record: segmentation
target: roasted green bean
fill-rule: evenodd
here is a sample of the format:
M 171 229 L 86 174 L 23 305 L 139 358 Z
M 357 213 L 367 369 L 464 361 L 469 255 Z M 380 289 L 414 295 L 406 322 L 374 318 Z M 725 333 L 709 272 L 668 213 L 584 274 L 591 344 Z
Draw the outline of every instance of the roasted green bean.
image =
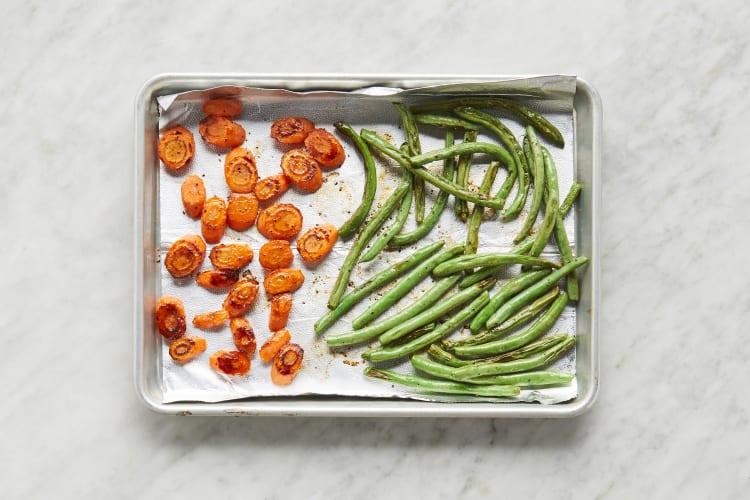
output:
M 391 225 L 380 234 L 374 241 L 368 250 L 364 254 L 359 262 L 368 262 L 375 258 L 380 251 L 390 242 L 393 237 L 399 233 L 406 223 L 412 203 L 412 198 L 408 192 L 401 200 L 401 204 L 398 210 L 395 218 Z M 413 177 L 410 172 L 404 170 L 402 173 L 402 184 L 407 184 L 410 190 L 412 187 Z
M 483 207 L 479 205 L 475 205 L 468 220 L 467 229 L 467 235 L 465 249 L 465 254 L 475 254 L 478 248 L 478 235 L 484 211 Z M 498 161 L 492 161 L 488 167 L 481 184 L 479 192 L 483 195 L 488 196 L 500 165 Z
M 533 161 L 533 165 L 530 165 L 530 171 L 533 172 L 533 185 L 532 200 L 530 206 L 529 211 L 521 229 L 514 239 L 514 243 L 517 243 L 528 235 L 534 224 L 541 206 L 545 185 L 545 168 L 542 154 L 541 147 L 532 127 L 528 126 L 526 130 L 530 143 Z
M 379 362 L 397 359 L 407 356 L 441 339 L 452 332 L 463 324 L 468 320 L 489 301 L 489 293 L 485 291 L 468 305 L 430 332 L 405 344 L 391 347 L 379 347 L 363 352 L 362 357 L 372 362 Z
M 536 233 L 536 237 L 529 252 L 530 256 L 539 256 L 546 245 L 553 230 L 556 222 L 559 211 L 559 195 L 557 173 L 555 165 L 549 153 L 546 148 L 542 148 L 543 160 L 545 171 L 545 196 L 546 202 L 545 213 L 540 228 Z M 567 261 L 572 261 L 572 258 Z
M 410 291 L 430 273 L 439 264 L 454 257 L 463 251 L 463 245 L 458 246 L 446 249 L 424 261 L 400 280 L 395 286 L 376 301 L 371 304 L 362 314 L 353 320 L 352 325 L 353 329 L 361 329 L 371 321 L 379 316 Z
M 477 108 L 484 108 L 497 109 L 505 112 L 520 120 L 525 125 L 532 125 L 546 138 L 559 147 L 564 147 L 564 140 L 560 131 L 541 114 L 515 101 L 498 97 L 460 97 L 452 99 L 448 99 L 437 103 L 428 103 L 412 106 L 411 110 L 415 113 L 442 111 L 449 111 L 459 106 L 471 106 Z
M 520 393 L 520 388 L 512 386 L 501 385 L 495 386 L 477 386 L 454 382 L 430 379 L 424 377 L 396 372 L 391 370 L 379 369 L 371 367 L 367 367 L 363 373 L 367 376 L 380 379 L 414 388 L 422 392 L 442 394 L 453 394 L 472 395 L 488 397 L 506 397 L 515 396 Z
M 502 339 L 482 344 L 474 345 L 455 346 L 454 351 L 457 355 L 466 357 L 477 356 L 486 356 L 508 352 L 523 346 L 535 340 L 549 330 L 558 318 L 566 306 L 568 298 L 566 293 L 562 292 L 542 315 L 525 331 Z
M 451 116 L 423 113 L 413 115 L 416 123 L 446 128 L 461 128 L 467 130 L 478 130 L 478 126 L 468 121 Z
M 458 162 L 457 168 L 456 183 L 465 190 L 468 186 L 469 175 L 473 154 L 469 153 L 460 156 Z M 454 211 L 461 220 L 466 221 L 469 215 L 468 206 L 465 200 L 456 198 L 454 205 Z M 467 130 L 464 134 L 463 143 L 471 143 L 476 142 L 478 134 L 477 130 Z
M 494 266 L 482 268 L 463 277 L 457 286 L 461 289 L 465 288 L 481 281 L 488 277 L 493 276 L 499 273 L 508 266 L 503 265 L 497 265 L 499 266 Z
M 536 371 L 517 374 L 499 375 L 469 379 L 463 383 L 479 385 L 509 385 L 521 387 L 532 387 L 558 385 L 569 383 L 574 378 L 574 374 L 554 371 Z M 442 364 L 420 356 L 415 355 L 411 357 L 412 366 L 417 370 L 436 377 L 456 381 L 455 368 L 448 366 Z
M 367 341 L 394 327 L 399 325 L 430 307 L 436 302 L 450 289 L 457 283 L 459 277 L 450 277 L 437 282 L 422 296 L 400 312 L 373 323 L 361 329 L 343 333 L 327 336 L 326 341 L 329 346 L 340 346 L 351 345 Z M 430 323 L 429 321 L 424 323 L 420 326 Z
M 423 308 L 420 312 L 415 311 L 413 315 L 400 322 L 379 336 L 379 340 L 382 345 L 392 344 L 395 340 L 424 325 L 437 320 L 460 306 L 473 299 L 493 285 L 495 281 L 492 277 L 486 280 L 461 291 L 450 296 L 436 304 Z
M 583 185 L 577 181 L 574 181 L 567 195 L 563 201 L 560 206 L 560 213 L 563 218 L 565 218 L 575 202 L 579 194 L 582 189 Z
M 546 350 L 563 341 L 567 336 L 567 334 L 561 333 L 546 336 L 527 345 L 509 352 L 499 354 L 480 358 L 463 359 L 452 353 L 444 349 L 437 344 L 432 344 L 427 353 L 437 361 L 450 366 L 457 367 L 487 362 L 505 362 L 525 358 Z M 442 343 L 446 343 L 445 339 Z
M 491 315 L 501 306 L 503 302 L 550 274 L 551 270 L 540 270 L 525 272 L 511 279 L 501 286 L 499 290 L 492 296 L 490 301 L 472 320 L 470 324 L 470 331 L 475 334 L 481 330 Z
M 566 276 L 573 270 L 586 264 L 589 260 L 587 257 L 581 256 L 572 262 L 556 270 L 546 277 L 510 299 L 501 306 L 488 320 L 486 324 L 487 328 L 492 328 L 502 323 L 530 301 L 539 297 L 555 285 L 557 281 Z
M 408 146 L 409 156 L 412 156 L 421 154 L 421 147 L 418 130 L 413 115 L 408 107 L 400 103 L 393 103 L 401 116 L 402 124 L 406 137 Z M 415 210 L 415 219 L 417 223 L 421 223 L 424 219 L 425 207 L 425 184 L 423 179 L 418 177 L 413 180 L 413 190 Z
M 339 303 L 348 285 L 350 275 L 360 256 L 365 247 L 380 228 L 385 220 L 389 217 L 394 208 L 409 191 L 409 184 L 400 184 L 393 192 L 389 198 L 385 201 L 380 209 L 375 212 L 356 237 L 344 261 L 341 266 L 341 269 L 328 301 L 328 307 L 333 310 Z
M 460 272 L 464 270 L 480 267 L 492 267 L 503 264 L 507 265 L 518 264 L 548 268 L 560 268 L 559 263 L 536 257 L 532 257 L 516 254 L 486 253 L 481 254 L 465 255 L 456 257 L 437 266 L 433 272 L 434 277 L 442 277 Z
M 363 160 L 365 169 L 365 185 L 362 201 L 358 208 L 354 211 L 350 217 L 339 229 L 339 237 L 343 239 L 347 239 L 356 232 L 365 220 L 371 208 L 376 193 L 377 183 L 377 174 L 375 164 L 369 149 L 367 145 L 350 125 L 342 121 L 333 124 L 336 128 L 350 138 L 354 143 L 359 153 Z

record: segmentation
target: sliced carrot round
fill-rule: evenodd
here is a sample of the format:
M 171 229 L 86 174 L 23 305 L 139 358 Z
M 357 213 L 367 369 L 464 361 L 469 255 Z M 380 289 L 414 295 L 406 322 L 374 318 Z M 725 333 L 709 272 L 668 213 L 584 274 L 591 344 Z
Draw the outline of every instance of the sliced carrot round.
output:
M 284 144 L 299 144 L 303 143 L 308 134 L 315 128 L 315 124 L 306 118 L 296 117 L 287 117 L 275 121 L 271 127 L 271 137 Z
M 324 129 L 319 128 L 312 131 L 307 137 L 304 142 L 307 149 L 312 157 L 322 166 L 328 168 L 335 168 L 341 166 L 345 159 L 345 153 L 343 147 L 336 137 Z
M 184 305 L 180 299 L 174 296 L 164 295 L 157 302 L 155 306 L 155 317 L 158 329 L 161 335 L 167 339 L 173 340 L 183 336 L 186 331 L 186 325 Z
M 238 243 L 222 244 L 213 247 L 209 255 L 209 259 L 215 268 L 224 271 L 237 271 L 248 265 L 253 260 L 254 254 L 252 249 L 249 245 Z
M 196 283 L 201 286 L 207 289 L 214 290 L 231 287 L 234 284 L 239 280 L 239 271 L 234 271 L 212 270 L 214 269 L 201 272 L 196 276 Z
M 239 100 L 228 98 L 217 98 L 215 99 L 210 99 L 203 104 L 202 110 L 204 114 L 211 116 L 216 116 L 228 118 L 232 118 L 241 114 L 244 105 Z
M 195 336 L 191 337 L 183 337 L 171 343 L 169 349 L 170 357 L 177 363 L 182 365 L 192 360 L 206 350 L 207 345 L 206 340 L 200 337 Z
M 274 270 L 267 275 L 264 280 L 264 288 L 268 294 L 272 295 L 295 291 L 301 287 L 305 279 L 304 274 L 298 269 L 283 268 Z
M 259 262 L 264 269 L 271 270 L 281 268 L 285 268 L 290 266 L 294 258 L 289 241 L 285 240 L 272 240 L 262 245 L 259 251 Z
M 322 184 L 322 171 L 318 163 L 307 151 L 300 149 L 295 149 L 283 154 L 281 162 L 281 167 L 284 173 L 290 180 L 295 187 L 308 192 L 313 192 L 320 188 Z
M 269 330 L 276 331 L 285 328 L 286 326 L 293 302 L 292 295 L 289 293 L 283 293 L 278 295 L 274 295 L 271 299 L 269 322 Z
M 216 352 L 210 356 L 209 361 L 211 368 L 218 372 L 233 376 L 243 376 L 250 372 L 251 364 L 250 358 L 245 353 L 238 351 L 222 351 Z
M 245 148 L 234 148 L 226 157 L 224 165 L 224 173 L 227 184 L 232 192 L 241 193 L 252 193 L 258 179 L 258 175 L 255 157 L 251 151 Z
M 258 230 L 264 236 L 269 239 L 288 239 L 292 238 L 298 234 L 302 228 L 303 218 L 301 213 L 294 205 L 288 204 L 276 204 L 268 207 L 260 212 L 257 223 Z
M 230 148 L 236 147 L 240 145 L 245 141 L 246 135 L 244 128 L 240 125 L 227 118 L 216 116 L 209 116 L 200 121 L 199 127 L 199 132 L 204 141 L 216 146 Z
M 280 350 L 274 358 L 271 370 L 271 378 L 273 383 L 277 385 L 287 385 L 292 382 L 300 370 L 304 355 L 304 350 L 298 344 L 290 343 L 286 343 Z
M 211 243 L 218 243 L 223 236 L 226 228 L 227 216 L 226 202 L 220 198 L 213 196 L 204 203 L 201 219 L 201 232 L 206 242 Z
M 229 198 L 227 209 L 227 223 L 230 228 L 237 231 L 242 231 L 248 229 L 254 224 L 258 214 L 259 206 L 258 200 L 254 194 L 232 193 Z
M 157 151 L 159 157 L 165 166 L 175 171 L 177 171 L 184 167 L 193 156 L 195 151 L 195 145 L 192 133 L 188 130 L 180 126 L 176 126 L 165 131 L 159 141 Z
M 285 345 L 291 340 L 291 334 L 286 328 L 273 333 L 271 337 L 262 345 L 259 351 L 259 355 L 262 361 L 267 362 L 271 361 L 281 349 Z
M 256 184 L 254 190 L 255 195 L 259 201 L 263 202 L 271 200 L 280 196 L 289 189 L 291 182 L 288 176 L 282 173 L 261 179 Z
M 202 179 L 196 175 L 190 175 L 186 177 L 181 186 L 181 196 L 185 212 L 188 216 L 195 219 L 200 218 L 206 198 L 206 190 Z
M 223 326 L 224 324 L 229 318 L 227 311 L 223 310 L 214 311 L 195 315 L 192 322 L 195 327 L 206 330 L 217 328 Z
M 251 324 L 246 318 L 237 317 L 230 320 L 230 328 L 232 332 L 235 345 L 238 350 L 245 353 L 251 357 L 256 351 L 256 337 Z
M 242 316 L 248 311 L 255 301 L 259 286 L 257 281 L 253 279 L 244 279 L 239 281 L 232 287 L 223 303 L 223 309 L 226 310 L 231 318 Z
M 198 235 L 187 235 L 175 241 L 170 247 L 165 258 L 165 266 L 171 275 L 176 278 L 181 278 L 189 275 L 199 269 L 205 258 L 206 250 L 206 246 L 203 240 Z
M 314 227 L 303 233 L 298 240 L 297 245 L 298 252 L 304 261 L 310 263 L 314 263 L 323 259 L 332 249 L 338 237 L 338 229 L 333 224 L 322 224 Z

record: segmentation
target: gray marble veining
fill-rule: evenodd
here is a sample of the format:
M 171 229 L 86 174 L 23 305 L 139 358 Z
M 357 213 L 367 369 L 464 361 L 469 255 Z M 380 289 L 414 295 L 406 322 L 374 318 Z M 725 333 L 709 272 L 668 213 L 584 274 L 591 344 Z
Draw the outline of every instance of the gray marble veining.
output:
M 211 2 L 5 2 L 0 20 L 0 135 L 2 142 L 0 201 L 4 262 L 0 324 L 5 340 L 0 375 L 0 498 L 122 498 L 203 497 L 233 491 L 252 498 L 414 497 L 419 498 L 744 498 L 750 483 L 748 406 L 745 383 L 750 347 L 745 338 L 750 302 L 744 258 L 750 241 L 750 175 L 744 146 L 748 131 L 750 72 L 750 4 L 742 1 L 586 2 L 575 3 L 445 1 L 389 2 Z M 174 418 L 150 414 L 137 400 L 132 387 L 132 102 L 141 83 L 156 73 L 173 71 L 446 73 L 499 74 L 572 73 L 586 78 L 601 92 L 605 115 L 602 233 L 601 394 L 592 412 L 570 421 Z

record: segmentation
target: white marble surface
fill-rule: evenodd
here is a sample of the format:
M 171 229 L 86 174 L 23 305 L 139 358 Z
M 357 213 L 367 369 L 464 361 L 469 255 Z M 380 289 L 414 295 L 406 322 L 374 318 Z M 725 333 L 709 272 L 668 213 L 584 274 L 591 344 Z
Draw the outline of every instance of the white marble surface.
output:
M 406 496 L 417 498 L 746 498 L 750 479 L 747 373 L 748 272 L 740 260 L 748 250 L 750 171 L 746 165 L 750 82 L 750 4 L 740 0 L 715 2 L 474 2 L 161 2 L 18 2 L 4 2 L 0 22 L 0 135 L 2 142 L 0 197 L 4 262 L 0 324 L 5 340 L 0 368 L 0 498 L 117 498 L 208 497 L 218 492 L 252 498 L 358 498 Z M 177 71 L 580 74 L 600 90 L 605 109 L 602 235 L 601 392 L 596 406 L 585 416 L 565 421 L 367 419 L 177 418 L 152 414 L 135 398 L 132 380 L 132 161 L 133 101 L 140 84 L 155 73 Z

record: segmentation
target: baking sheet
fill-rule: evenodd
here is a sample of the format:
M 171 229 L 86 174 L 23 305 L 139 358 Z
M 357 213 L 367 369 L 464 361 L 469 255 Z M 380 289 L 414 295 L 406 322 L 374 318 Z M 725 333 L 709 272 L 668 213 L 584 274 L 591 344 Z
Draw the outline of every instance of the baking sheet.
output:
M 230 194 L 223 177 L 224 152 L 213 149 L 202 141 L 197 133 L 201 101 L 219 95 L 234 95 L 247 103 L 242 116 L 237 120 L 249 132 L 244 146 L 255 152 L 260 177 L 278 173 L 281 155 L 290 148 L 278 146 L 269 136 L 270 124 L 277 118 L 292 115 L 306 116 L 333 133 L 332 123 L 343 118 L 358 128 L 365 127 L 390 136 L 396 145 L 404 141 L 397 114 L 389 102 L 397 99 L 415 103 L 426 95 L 449 92 L 524 92 L 544 99 L 529 99 L 528 104 L 540 110 L 560 129 L 568 145 L 565 149 L 549 147 L 558 167 L 562 195 L 573 181 L 574 166 L 572 101 L 575 90 L 575 77 L 551 77 L 505 82 L 439 86 L 402 92 L 388 88 L 370 88 L 354 93 L 328 92 L 295 93 L 284 90 L 227 87 L 160 97 L 160 129 L 179 124 L 191 129 L 196 137 L 196 155 L 188 171 L 176 176 L 161 168 L 159 175 L 160 254 L 162 258 L 173 241 L 186 234 L 200 234 L 200 222 L 183 215 L 179 187 L 186 175 L 193 173 L 203 177 L 208 194 L 225 198 Z M 364 348 L 331 353 L 322 338 L 315 338 L 313 323 L 326 309 L 327 297 L 351 242 L 338 242 L 330 255 L 315 269 L 306 268 L 297 256 L 294 265 L 304 270 L 307 282 L 294 295 L 295 301 L 288 327 L 295 341 L 306 351 L 302 370 L 291 386 L 279 387 L 270 383 L 269 368 L 255 356 L 250 376 L 241 378 L 220 376 L 208 367 L 207 357 L 218 349 L 234 350 L 229 327 L 205 333 L 188 325 L 188 335 L 204 336 L 209 344 L 206 353 L 185 366 L 177 366 L 169 357 L 166 345 L 162 346 L 162 376 L 164 401 L 219 401 L 250 397 L 306 394 L 378 397 L 405 397 L 426 400 L 463 401 L 467 398 L 428 396 L 361 375 L 365 365 L 359 356 Z M 363 184 L 362 163 L 352 144 L 342 139 L 348 158 L 340 169 L 327 172 L 323 187 L 313 195 L 289 190 L 280 201 L 294 204 L 304 213 L 304 230 L 324 221 L 340 225 L 360 201 Z M 463 241 L 466 225 L 453 217 L 451 201 L 436 229 L 418 244 L 401 252 L 385 253 L 371 263 L 357 266 L 352 280 L 356 284 L 412 252 L 417 247 L 439 239 L 450 243 Z M 220 309 L 224 295 L 199 288 L 191 279 L 174 280 L 161 265 L 161 293 L 175 294 L 184 300 L 189 322 L 196 313 Z M 493 218 L 483 224 L 480 233 L 480 252 L 508 250 L 526 212 L 515 221 L 501 224 Z M 519 400 L 551 403 L 569 400 L 578 394 L 575 382 L 566 387 L 521 392 Z M 268 304 L 262 291 L 248 318 L 254 326 L 259 346 L 268 338 Z M 398 167 L 381 160 L 377 201 L 382 201 L 398 182 Z M 266 240 L 253 228 L 240 233 L 228 229 L 222 243 L 246 242 L 256 251 Z M 550 332 L 575 332 L 575 309 L 569 306 Z M 424 127 L 423 150 L 442 147 L 442 131 Z M 365 300 L 331 328 L 329 332 L 347 331 L 351 320 L 370 303 Z M 392 309 L 399 310 L 431 285 L 429 278 Z M 554 368 L 575 371 L 574 352 L 555 363 Z M 503 120 L 517 136 L 523 135 L 523 127 L 512 120 Z M 248 268 L 262 281 L 263 271 L 255 260 Z M 485 169 L 474 167 L 471 178 L 478 184 Z M 565 221 L 573 245 L 573 216 Z M 408 360 L 395 368 L 411 372 Z M 556 249 L 549 245 L 547 254 L 554 258 Z M 493 192 L 505 178 L 500 173 Z M 493 137 L 480 135 L 480 140 L 496 141 Z M 207 259 L 203 269 L 211 268 Z M 415 224 L 410 219 L 407 229 Z

